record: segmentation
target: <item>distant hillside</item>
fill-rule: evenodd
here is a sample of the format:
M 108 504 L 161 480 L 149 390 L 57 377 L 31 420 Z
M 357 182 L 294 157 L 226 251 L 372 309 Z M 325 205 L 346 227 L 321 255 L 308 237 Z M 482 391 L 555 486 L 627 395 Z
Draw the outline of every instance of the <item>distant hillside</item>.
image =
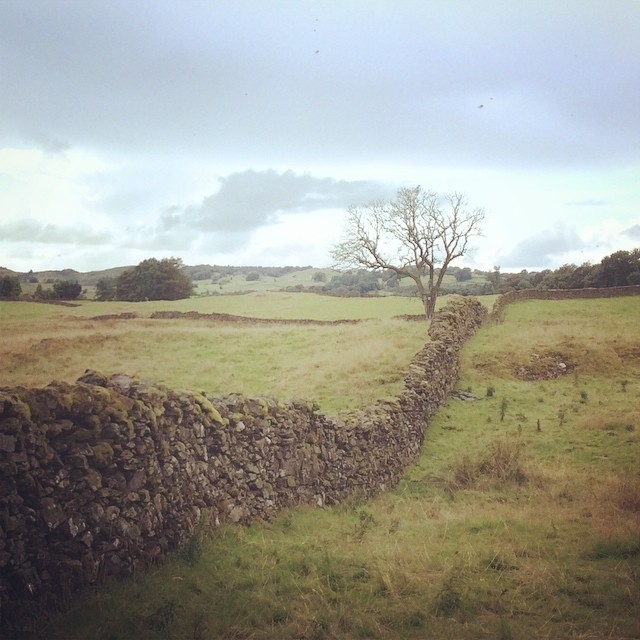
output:
M 22 283 L 35 282 L 42 284 L 52 283 L 57 280 L 66 281 L 77 281 L 84 287 L 96 285 L 99 280 L 106 278 L 117 278 L 126 270 L 134 268 L 134 264 L 97 271 L 81 272 L 71 269 L 19 272 L 0 266 L 0 276 L 8 275 L 18 277 Z M 256 274 L 260 277 L 276 278 L 296 272 L 309 270 L 313 267 L 306 266 L 263 267 L 257 266 L 226 266 L 201 264 L 192 266 L 186 265 L 184 270 L 193 281 L 214 280 L 223 277 L 245 277 L 251 273 Z
M 201 296 L 238 294 L 259 291 L 310 291 L 338 296 L 393 295 L 410 296 L 415 295 L 415 284 L 408 279 L 389 278 L 390 273 L 376 273 L 361 269 L 338 271 L 331 268 L 317 268 L 309 266 L 290 266 L 276 267 L 197 264 L 183 266 L 184 270 L 194 284 L 194 295 Z M 122 266 L 99 271 L 81 272 L 72 269 L 20 272 L 0 268 L 0 276 L 7 275 L 17 276 L 21 281 L 23 295 L 34 295 L 38 286 L 49 290 L 56 281 L 78 282 L 83 290 L 83 297 L 90 299 L 94 298 L 96 286 L 101 279 L 116 279 L 125 271 L 135 266 Z M 459 283 L 455 275 L 462 270 L 458 267 L 451 267 L 444 279 L 441 294 L 458 293 L 477 295 L 490 293 L 494 290 L 483 273 L 469 271 L 468 278 Z
M 113 278 L 117 277 L 126 270 L 133 267 L 128 266 L 124 266 L 99 271 L 81 272 L 71 269 L 21 272 L 16 272 L 0 266 L 0 276 L 6 275 L 15 276 L 19 278 L 22 283 L 37 282 L 41 284 L 48 284 L 58 281 L 77 281 L 83 286 L 94 286 L 101 278 Z

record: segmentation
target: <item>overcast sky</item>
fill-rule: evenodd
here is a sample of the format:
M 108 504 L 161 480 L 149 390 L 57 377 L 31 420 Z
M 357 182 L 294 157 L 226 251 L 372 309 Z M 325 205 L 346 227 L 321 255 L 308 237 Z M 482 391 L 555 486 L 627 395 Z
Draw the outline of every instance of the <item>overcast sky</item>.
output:
M 346 207 L 393 196 L 399 186 L 418 186 L 439 192 L 464 191 L 471 205 L 485 209 L 484 237 L 475 242 L 476 250 L 458 264 L 487 269 L 499 264 L 503 271 L 555 268 L 565 263 L 596 262 L 613 251 L 640 246 L 640 0 L 625 0 L 65 0 L 0 0 L 0 265 L 18 271 L 71 268 L 84 271 L 135 264 L 148 257 L 181 257 L 186 264 L 283 265 L 330 266 L 329 248 L 340 238 Z

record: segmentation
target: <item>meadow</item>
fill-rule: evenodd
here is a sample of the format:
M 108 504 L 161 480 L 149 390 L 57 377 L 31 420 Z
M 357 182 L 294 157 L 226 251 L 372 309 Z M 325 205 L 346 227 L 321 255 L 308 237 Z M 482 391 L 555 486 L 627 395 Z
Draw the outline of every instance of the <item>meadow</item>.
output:
M 326 413 L 362 407 L 381 397 L 395 396 L 402 385 L 402 372 L 425 341 L 427 326 L 425 322 L 408 322 L 394 316 L 420 313 L 421 305 L 416 298 L 332 298 L 305 293 L 274 292 L 139 303 L 105 303 L 84 301 L 73 307 L 23 302 L 0 302 L 2 386 L 43 386 L 55 379 L 73 382 L 89 368 L 108 374 L 124 373 L 179 389 L 204 391 L 214 395 L 233 393 L 274 396 L 280 399 L 313 399 Z M 179 319 L 159 320 L 150 318 L 154 311 L 195 311 L 202 314 L 215 312 L 269 319 L 359 320 L 348 324 L 259 324 Z M 121 314 L 136 314 L 132 319 Z
M 196 281 L 194 294 L 199 296 L 221 294 L 225 295 L 252 292 L 274 292 L 297 288 L 304 289 L 321 287 L 342 272 L 329 268 L 325 269 L 308 268 L 295 270 L 277 277 L 262 276 L 257 279 L 248 279 L 244 273 L 239 273 L 222 277 L 214 281 L 210 279 Z M 445 274 L 442 287 L 451 289 L 458 287 L 465 288 L 471 285 L 481 285 L 487 283 L 486 277 L 474 273 L 471 279 L 460 284 L 452 274 Z M 409 278 L 402 278 L 398 283 L 400 287 L 412 287 L 413 281 Z M 383 288 L 377 295 L 392 295 L 393 291 Z
M 395 489 L 366 502 L 357 498 L 333 508 L 288 510 L 269 523 L 259 522 L 247 528 L 225 524 L 212 531 L 203 526 L 185 548 L 144 575 L 85 594 L 45 631 L 48 638 L 223 638 L 227 639 L 450 638 L 640 638 L 640 328 L 640 297 L 602 300 L 530 301 L 510 305 L 501 324 L 486 324 L 464 349 L 459 388 L 466 399 L 452 398 L 431 423 L 421 456 Z M 303 397 L 322 396 L 321 407 L 328 412 L 359 406 L 397 392 L 403 369 L 425 340 L 425 323 L 394 319 L 395 315 L 420 313 L 418 300 L 392 299 L 335 299 L 299 294 L 285 300 L 250 294 L 225 300 L 220 296 L 175 303 L 145 303 L 134 308 L 139 318 L 95 320 L 96 314 L 132 312 L 132 305 L 85 303 L 73 309 L 13 302 L 1 305 L 3 385 L 46 383 L 51 376 L 71 380 L 87 368 L 132 373 L 179 387 Z M 244 325 L 203 320 L 150 320 L 149 313 L 156 308 L 231 313 L 235 311 L 247 316 L 367 320 L 353 325 Z

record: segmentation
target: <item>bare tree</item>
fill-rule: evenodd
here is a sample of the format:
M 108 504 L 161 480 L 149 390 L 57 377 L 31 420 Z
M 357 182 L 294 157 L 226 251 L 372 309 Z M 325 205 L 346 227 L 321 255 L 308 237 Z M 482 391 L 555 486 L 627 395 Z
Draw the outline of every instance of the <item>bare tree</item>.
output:
M 446 271 L 452 261 L 464 255 L 468 248 L 470 239 L 480 235 L 485 212 L 481 209 L 469 210 L 466 198 L 458 193 L 441 196 L 418 186 L 414 188 L 400 188 L 395 200 L 390 202 L 373 201 L 362 207 L 350 206 L 342 240 L 332 250 L 331 255 L 338 266 L 357 266 L 375 270 L 389 270 L 401 277 L 408 277 L 414 280 L 428 319 L 433 316 L 437 297 Z

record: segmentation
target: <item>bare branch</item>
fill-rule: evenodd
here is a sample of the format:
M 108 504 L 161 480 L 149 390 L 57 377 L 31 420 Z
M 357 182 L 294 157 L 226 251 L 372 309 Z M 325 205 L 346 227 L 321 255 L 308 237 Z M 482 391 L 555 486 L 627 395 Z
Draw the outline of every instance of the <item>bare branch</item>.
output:
M 446 271 L 451 262 L 465 254 L 472 238 L 480 235 L 484 213 L 482 209 L 469 210 L 466 197 L 458 192 L 442 196 L 417 186 L 413 188 L 400 188 L 395 200 L 389 203 L 374 201 L 361 208 L 351 206 L 347 211 L 347 219 L 342 240 L 334 248 L 331 254 L 337 266 L 357 266 L 375 270 L 390 270 L 400 276 L 413 278 L 425 308 L 427 318 L 433 314 L 436 298 Z M 427 279 L 427 285 L 422 281 L 424 275 Z

